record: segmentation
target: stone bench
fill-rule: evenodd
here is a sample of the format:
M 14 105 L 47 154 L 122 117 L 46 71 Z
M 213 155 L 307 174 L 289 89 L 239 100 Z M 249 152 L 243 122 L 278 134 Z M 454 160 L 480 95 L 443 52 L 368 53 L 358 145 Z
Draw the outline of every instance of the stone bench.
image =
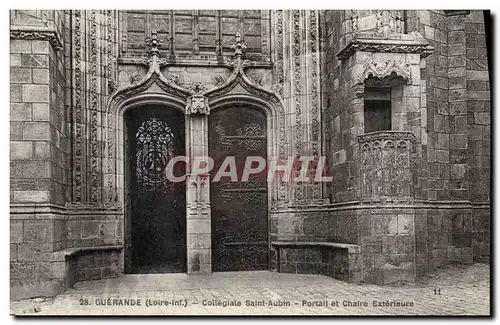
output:
M 68 248 L 55 252 L 60 259 L 65 261 L 65 277 L 64 281 L 66 287 L 72 287 L 78 281 L 82 281 L 93 280 L 116 277 L 120 275 L 120 271 L 119 264 L 121 251 L 123 250 L 123 246 L 119 245 L 109 245 L 107 246 L 83 247 Z
M 352 244 L 329 242 L 295 241 L 274 241 L 270 243 L 275 250 L 276 264 L 276 272 L 291 273 L 318 274 L 326 275 L 341 280 L 356 283 L 362 282 L 361 257 L 361 246 Z

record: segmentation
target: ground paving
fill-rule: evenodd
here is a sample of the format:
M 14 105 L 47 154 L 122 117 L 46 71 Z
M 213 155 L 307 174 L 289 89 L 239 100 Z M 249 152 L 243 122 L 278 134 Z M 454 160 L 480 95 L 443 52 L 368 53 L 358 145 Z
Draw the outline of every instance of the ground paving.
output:
M 189 276 L 185 274 L 171 274 L 127 275 L 114 279 L 80 282 L 64 293 L 53 298 L 37 298 L 11 302 L 12 314 L 23 315 L 205 315 L 408 315 L 490 315 L 490 282 L 489 265 L 479 264 L 466 266 L 451 266 L 445 267 L 418 279 L 416 283 L 400 283 L 395 285 L 383 286 L 368 284 L 351 284 L 323 276 L 288 274 L 263 271 L 253 272 L 235 272 L 215 273 L 208 276 Z

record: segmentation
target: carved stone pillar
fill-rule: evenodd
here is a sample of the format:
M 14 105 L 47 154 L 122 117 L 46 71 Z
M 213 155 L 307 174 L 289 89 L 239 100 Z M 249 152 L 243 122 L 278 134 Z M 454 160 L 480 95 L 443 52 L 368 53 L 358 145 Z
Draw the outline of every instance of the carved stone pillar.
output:
M 273 22 L 277 27 L 275 31 L 275 57 L 276 65 L 275 70 L 276 76 L 275 91 L 283 100 L 285 111 L 287 128 L 283 130 L 288 141 L 286 148 L 286 155 L 294 157 L 298 160 L 299 156 L 313 156 L 317 157 L 321 155 L 321 147 L 320 86 L 319 72 L 320 68 L 319 33 L 319 21 L 318 10 L 287 10 L 274 12 Z M 322 187 L 320 183 L 311 181 L 305 182 L 290 182 L 287 200 L 300 204 L 322 203 Z M 300 176 L 298 168 L 292 178 Z
M 206 274 L 211 273 L 212 268 L 211 261 L 211 224 L 210 201 L 210 177 L 209 173 L 196 173 L 190 169 L 188 163 L 186 183 L 186 203 L 187 209 L 186 213 L 187 223 L 187 266 L 188 274 Z M 193 95 L 187 99 L 186 116 L 186 152 L 191 163 L 197 157 L 208 157 L 208 118 L 209 112 L 208 99 L 202 95 Z
M 339 189 L 335 194 L 339 201 L 358 200 L 373 206 L 368 210 L 358 210 L 357 221 L 364 229 L 360 234 L 359 241 L 362 246 L 363 266 L 363 277 L 365 282 L 380 283 L 389 283 L 401 280 L 414 281 L 416 274 L 415 253 L 416 247 L 415 224 L 415 209 L 410 205 L 414 199 L 414 173 L 416 168 L 415 153 L 421 145 L 425 135 L 422 131 L 425 126 L 425 108 L 420 104 L 426 93 L 422 92 L 420 70 L 423 63 L 421 59 L 430 55 L 434 49 L 417 33 L 405 34 L 401 32 L 401 22 L 400 15 L 386 12 L 357 18 L 352 21 L 352 30 L 345 45 L 337 55 L 343 71 L 348 71 L 344 77 L 349 81 L 344 84 L 347 101 L 345 113 L 340 115 L 339 128 L 343 134 L 345 156 L 351 172 L 343 188 L 334 184 Z M 385 87 L 391 89 L 390 104 L 390 129 L 372 131 L 365 123 L 365 118 L 374 118 L 365 113 L 367 90 L 374 87 L 379 89 Z M 370 32 L 364 29 L 371 24 L 376 32 Z M 381 252 L 370 250 L 376 245 L 382 248 Z M 339 168 L 334 171 L 337 175 L 343 170 Z

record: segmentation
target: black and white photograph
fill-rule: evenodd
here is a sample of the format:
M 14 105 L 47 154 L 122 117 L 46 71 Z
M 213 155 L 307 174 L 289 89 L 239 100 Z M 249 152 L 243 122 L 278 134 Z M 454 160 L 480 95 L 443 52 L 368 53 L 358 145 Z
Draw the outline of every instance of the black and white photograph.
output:
M 495 12 L 487 9 L 454 10 L 436 9 L 168 9 L 169 3 L 157 4 L 160 9 L 8 9 L 9 29 L 9 110 L 4 109 L 4 142 L 8 144 L 8 187 L 9 225 L 5 221 L 5 261 L 9 254 L 9 318 L 28 316 L 149 316 L 492 316 L 490 277 L 492 262 L 492 138 L 493 24 Z M 67 2 L 66 7 L 86 5 Z

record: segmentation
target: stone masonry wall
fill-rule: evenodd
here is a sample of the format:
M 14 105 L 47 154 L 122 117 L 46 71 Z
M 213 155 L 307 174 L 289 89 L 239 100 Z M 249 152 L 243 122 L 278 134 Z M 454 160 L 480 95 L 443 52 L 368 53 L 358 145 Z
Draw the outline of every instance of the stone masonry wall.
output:
M 65 84 L 62 30 L 64 29 L 64 15 L 62 11 L 42 10 L 12 10 L 11 14 L 10 75 L 10 135 L 11 233 L 11 287 L 13 296 L 36 295 L 45 292 L 59 292 L 62 285 L 61 281 L 65 264 L 51 254 L 65 247 L 65 211 L 56 206 L 62 206 L 69 200 L 68 193 L 67 161 L 70 148 L 64 90 Z
M 246 74 L 252 83 L 277 95 L 277 118 L 273 121 L 275 144 L 270 150 L 281 158 L 303 155 L 325 155 L 333 181 L 327 184 L 303 183 L 273 185 L 269 207 L 270 241 L 327 241 L 361 246 L 361 252 L 353 257 L 362 267 L 355 276 L 369 282 L 385 284 L 401 280 L 410 281 L 434 267 L 451 263 L 488 262 L 490 254 L 491 101 L 483 11 L 409 10 L 325 10 L 190 11 L 40 10 L 12 10 L 10 18 L 11 37 L 10 50 L 10 237 L 11 282 L 13 296 L 20 297 L 57 293 L 63 290 L 66 267 L 61 252 L 66 249 L 124 244 L 124 189 L 127 185 L 123 168 L 122 140 L 117 138 L 116 112 L 108 112 L 108 101 L 117 90 L 135 86 L 148 72 L 142 60 L 147 54 L 146 38 L 155 29 L 163 43 L 160 47 L 163 77 L 184 88 L 217 87 L 227 80 L 233 70 L 224 60 L 232 58 L 233 49 L 229 47 L 237 30 L 248 45 Z M 402 101 L 395 131 L 407 132 L 414 146 L 407 152 L 410 162 L 403 168 L 411 190 L 390 202 L 372 202 L 373 195 L 363 196 L 363 174 L 374 176 L 363 163 L 359 139 L 363 134 L 363 87 L 354 77 L 370 57 L 381 62 L 402 60 L 410 66 L 412 78 L 403 87 Z M 410 39 L 417 31 L 434 49 L 432 54 L 424 58 L 421 54 L 356 52 L 343 61 L 336 56 L 359 33 L 398 33 Z M 295 272 L 338 274 L 341 278 L 350 261 L 343 250 L 325 251 L 288 249 L 289 268 Z M 81 269 L 72 279 L 85 279 L 120 275 L 123 271 L 123 252 L 119 249 L 107 256 L 89 249 L 73 265 Z M 277 268 L 275 251 L 271 250 L 271 269 Z
M 436 208 L 419 210 L 416 217 L 417 246 L 416 259 L 418 274 L 422 274 L 432 267 L 455 262 L 470 263 L 489 259 L 489 222 L 490 136 L 490 109 L 486 46 L 482 11 L 417 11 L 408 27 L 417 29 L 435 48 L 435 53 L 428 57 L 422 69 L 422 76 L 425 80 L 427 92 L 427 144 L 423 146 L 424 161 L 419 162 L 418 181 L 421 186 L 417 194 L 424 199 L 437 202 Z
M 406 33 L 419 32 L 434 49 L 432 54 L 421 61 L 420 100 L 420 109 L 408 116 L 410 129 L 416 136 L 415 151 L 412 157 L 412 171 L 414 178 L 414 203 L 425 205 L 415 209 L 414 230 L 415 234 L 414 251 L 418 276 L 433 267 L 456 262 L 465 263 L 488 260 L 489 252 L 489 208 L 489 165 L 490 140 L 489 89 L 484 32 L 483 15 L 482 11 L 419 11 L 406 11 L 404 29 Z M 328 195 L 332 202 L 355 200 L 357 195 L 348 195 L 358 190 L 353 178 L 357 177 L 358 170 L 350 163 L 358 160 L 350 145 L 356 119 L 355 111 L 347 110 L 349 106 L 355 108 L 359 99 L 345 90 L 349 64 L 340 64 L 335 56 L 353 34 L 367 28 L 375 19 L 370 11 L 325 11 L 322 30 L 323 44 L 323 127 L 325 131 L 324 146 L 329 155 L 334 180 L 328 188 Z M 370 222 L 357 230 L 380 228 L 390 220 L 374 218 L 377 210 L 359 212 Z M 363 245 L 364 266 L 366 271 L 373 265 L 370 261 L 374 256 L 368 246 Z M 337 238 L 342 242 L 352 242 L 360 237 L 362 241 L 375 239 L 363 236 L 359 232 L 352 234 L 352 238 Z M 385 20 L 377 17 L 377 26 Z M 431 207 L 425 207 L 427 202 L 431 203 Z

